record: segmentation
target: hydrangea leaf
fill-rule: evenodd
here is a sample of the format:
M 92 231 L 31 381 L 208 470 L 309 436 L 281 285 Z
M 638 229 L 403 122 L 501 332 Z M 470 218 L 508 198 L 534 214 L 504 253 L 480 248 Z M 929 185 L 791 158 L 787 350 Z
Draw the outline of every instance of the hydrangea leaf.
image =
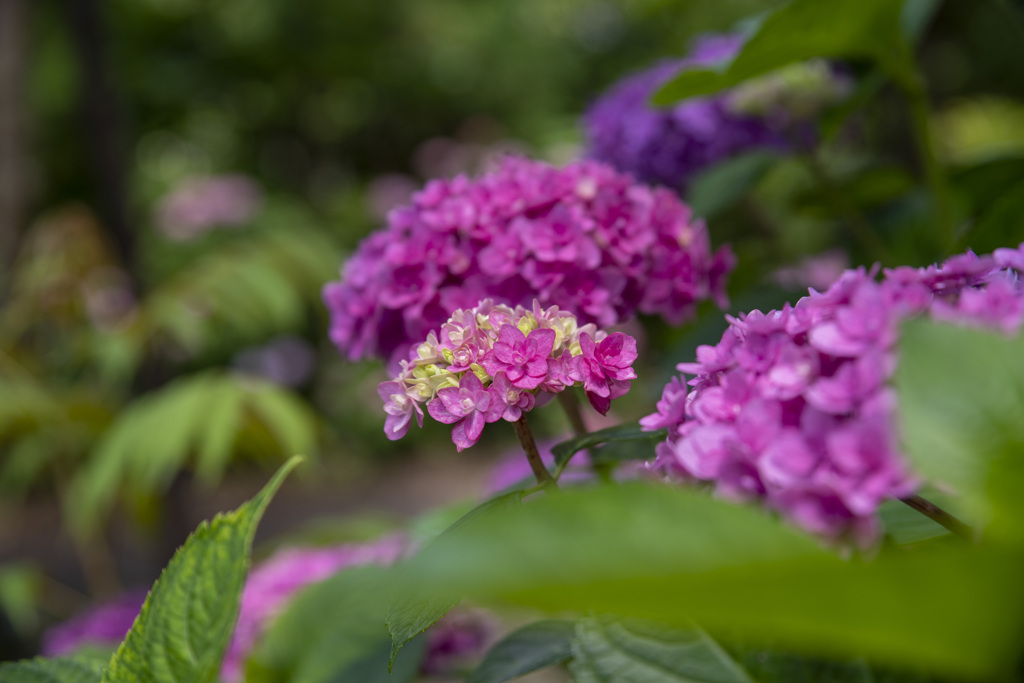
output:
M 65 658 L 54 659 L 36 658 L 37 659 L 0 663 L 0 679 L 6 683 L 99 683 L 103 675 L 103 664 L 94 661 Z
M 356 567 L 342 572 L 301 592 L 283 613 L 277 618 L 248 662 L 246 680 L 255 683 L 286 681 L 290 683 L 329 683 L 339 681 L 366 683 L 401 683 L 412 680 L 417 673 L 426 640 L 416 639 L 401 651 L 389 673 L 390 637 L 384 625 L 384 611 L 388 605 L 387 580 L 389 570 L 381 567 Z
M 392 644 L 389 665 L 389 671 L 403 646 L 441 618 L 460 601 L 458 588 L 454 587 L 435 593 L 424 592 L 420 590 L 415 570 L 409 571 L 408 566 L 399 584 L 398 597 L 394 599 L 386 617 L 387 626 L 392 638 Z M 495 497 L 476 507 L 460 518 L 427 547 L 436 544 L 475 519 L 489 512 L 517 506 L 523 495 L 520 490 Z
M 1019 454 L 1024 442 L 1024 421 L 1020 420 L 1024 404 L 1024 336 L 1009 338 L 995 332 L 913 320 L 904 326 L 901 341 L 901 358 L 895 381 L 899 394 L 901 419 L 906 451 L 921 475 L 955 488 L 975 524 L 994 524 L 996 528 L 987 530 L 1024 540 L 1023 508 L 1020 494 L 1024 481 Z
M 794 0 L 767 18 L 734 59 L 723 70 L 697 69 L 685 70 L 657 91 L 652 100 L 655 105 L 669 105 L 683 99 L 712 94 L 791 63 L 817 57 L 867 59 L 875 61 L 889 76 L 902 83 L 911 83 L 915 77 L 908 47 L 901 33 L 901 3 L 890 0 L 835 0 L 825 3 L 815 0 Z
M 691 490 L 640 483 L 573 489 L 511 509 L 484 513 L 438 539 L 407 564 L 424 597 L 456 590 L 467 598 L 496 601 L 554 611 L 569 610 L 634 617 L 687 625 L 690 621 L 753 639 L 770 638 L 781 647 L 808 654 L 844 658 L 863 656 L 871 661 L 975 677 L 998 675 L 1013 665 L 1020 650 L 1024 589 L 1019 580 L 1020 558 L 1013 553 L 961 544 L 928 544 L 909 550 L 882 552 L 871 563 L 843 560 L 806 536 L 755 509 L 732 505 Z M 907 615 L 913 615 L 914 628 L 907 628 Z
M 251 546 L 257 525 L 272 497 L 290 471 L 302 460 L 293 456 L 258 494 L 233 512 L 217 516 L 212 522 L 201 524 L 174 556 L 153 587 L 136 621 L 112 659 L 103 677 L 103 683 L 211 683 L 217 680 L 223 656 L 235 624 L 239 608 L 240 596 L 248 569 Z
M 617 620 L 605 617 L 581 619 L 577 624 L 572 645 L 573 658 L 570 667 L 575 683 L 601 683 L 612 680 L 635 683 L 754 683 L 749 675 L 718 644 L 699 629 L 671 627 L 647 621 L 633 620 Z
M 566 462 L 576 453 L 606 443 L 635 441 L 642 442 L 656 442 L 664 440 L 666 435 L 665 430 L 655 431 L 644 431 L 638 424 L 625 424 L 591 432 L 557 444 L 551 450 L 557 465 L 561 465 Z
M 512 632 L 492 647 L 478 666 L 466 679 L 466 683 L 502 683 L 545 667 L 566 662 L 573 656 L 572 645 L 575 629 L 573 622 L 564 620 L 542 620 L 524 626 Z

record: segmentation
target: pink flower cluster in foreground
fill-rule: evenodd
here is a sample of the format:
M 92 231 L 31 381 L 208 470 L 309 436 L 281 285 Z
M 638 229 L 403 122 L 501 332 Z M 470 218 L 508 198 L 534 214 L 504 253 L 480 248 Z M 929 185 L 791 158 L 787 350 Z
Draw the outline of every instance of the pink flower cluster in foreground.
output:
M 239 615 L 233 638 L 225 657 L 222 668 L 222 677 L 230 683 L 242 679 L 245 662 L 275 618 L 283 611 L 302 588 L 325 579 L 346 568 L 371 564 L 390 565 L 399 559 L 407 549 L 407 541 L 399 536 L 389 536 L 369 544 L 353 544 L 319 548 L 293 548 L 278 553 L 251 571 L 242 593 Z
M 575 315 L 553 306 L 543 310 L 535 299 L 532 311 L 519 306 L 515 308 L 485 300 L 474 308 L 456 310 L 440 328 L 440 338 L 432 331 L 407 361 L 401 361 L 401 371 L 394 380 L 379 384 L 378 391 L 387 414 L 384 430 L 389 439 L 397 440 L 406 434 L 414 416 L 422 427 L 423 405 L 434 420 L 453 425 L 452 440 L 460 451 L 478 442 L 485 424 L 503 419 L 515 423 L 539 401 L 581 382 L 593 407 L 603 414 L 609 410 L 611 400 L 625 394 L 636 375 L 631 366 L 637 357 L 635 338 L 620 332 L 608 334 L 591 323 L 580 325 Z
M 409 542 L 398 536 L 389 536 L 370 543 L 317 548 L 291 548 L 278 553 L 252 570 L 244 588 L 235 633 L 222 666 L 221 678 L 228 683 L 235 683 L 243 679 L 245 663 L 275 619 L 284 611 L 304 588 L 352 567 L 371 564 L 391 565 L 409 550 Z M 98 606 L 44 633 L 42 652 L 45 656 L 70 656 L 84 646 L 113 647 L 123 640 L 136 618 L 145 599 L 145 592 L 135 591 Z M 495 623 L 487 614 L 478 610 L 455 609 L 431 628 L 421 669 L 427 675 L 447 675 L 466 662 L 479 657 L 494 639 Z
M 824 294 L 813 290 L 795 305 L 764 313 L 757 310 L 733 319 L 718 345 L 698 347 L 696 363 L 681 363 L 677 369 L 695 379 L 673 378 L 664 390 L 657 412 L 640 421 L 647 430 L 668 429 L 668 439 L 660 445 L 653 468 L 666 474 L 713 482 L 718 493 L 730 499 L 759 500 L 806 530 L 825 536 L 869 543 L 879 534 L 876 510 L 883 500 L 911 495 L 917 485 L 902 456 L 895 422 L 896 400 L 889 382 L 897 366 L 899 325 L 906 317 L 927 313 L 935 318 L 1016 333 L 1024 320 L 1024 290 L 1017 273 L 1024 270 L 1024 245 L 980 257 L 972 253 L 955 256 L 941 266 L 892 268 L 878 281 L 875 270 L 847 270 Z
M 372 355 L 388 359 L 405 358 L 408 348 L 442 325 L 451 310 L 472 306 L 484 296 L 511 305 L 528 305 L 534 300 L 575 312 L 582 322 L 609 326 L 626 320 L 638 312 L 660 315 L 677 324 L 692 314 L 695 303 L 710 297 L 723 305 L 725 276 L 735 261 L 727 247 L 712 255 L 706 228 L 670 190 L 635 184 L 632 178 L 596 161 L 577 162 L 560 169 L 522 158 L 508 157 L 492 172 L 472 181 L 461 175 L 451 180 L 433 180 L 410 203 L 389 213 L 388 227 L 367 237 L 344 266 L 341 279 L 324 287 L 324 300 L 331 313 L 330 339 L 352 360 Z

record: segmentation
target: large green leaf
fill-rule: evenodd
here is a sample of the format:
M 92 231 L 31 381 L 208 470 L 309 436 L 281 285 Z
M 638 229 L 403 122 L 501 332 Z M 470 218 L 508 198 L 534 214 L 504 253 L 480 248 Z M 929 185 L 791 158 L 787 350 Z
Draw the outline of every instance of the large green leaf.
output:
M 693 69 L 684 71 L 663 86 L 652 98 L 655 105 L 666 105 L 692 97 L 712 94 L 791 63 L 817 57 L 873 60 L 891 77 L 904 84 L 913 82 L 915 75 L 908 47 L 901 30 L 901 2 L 897 0 L 794 0 L 767 18 L 734 59 L 720 71 L 712 69 Z
M 155 584 L 131 630 L 113 657 L 102 683 L 211 683 L 217 679 L 222 659 L 237 618 L 241 591 L 247 574 L 252 541 L 257 525 L 272 497 L 287 475 L 302 458 L 294 457 L 288 461 L 256 496 L 233 512 L 218 516 L 211 522 L 201 524 L 172 559 Z
M 0 663 L 0 679 L 5 683 L 99 683 L 103 674 L 103 665 L 89 660 L 69 659 L 51 659 L 38 658 L 31 660 Z
M 545 667 L 566 662 L 573 656 L 572 644 L 576 628 L 572 621 L 561 620 L 542 620 L 522 627 L 512 632 L 491 648 L 483 660 L 467 679 L 465 683 L 502 683 Z
M 570 667 L 575 683 L 601 683 L 608 681 L 628 683 L 753 683 L 748 674 L 718 644 L 699 629 L 671 627 L 647 621 L 604 618 L 586 618 L 578 621 L 572 646 L 573 658 Z
M 454 586 L 438 592 L 421 590 L 419 578 L 414 568 L 404 567 L 402 579 L 398 583 L 398 589 L 386 616 L 386 623 L 392 639 L 389 667 L 393 664 L 403 646 L 442 617 L 461 600 L 459 588 Z M 474 508 L 437 537 L 427 548 L 443 541 L 474 520 L 490 512 L 516 507 L 524 495 L 520 490 L 495 497 Z
M 250 660 L 246 678 L 252 683 L 398 683 L 412 680 L 418 670 L 426 640 L 418 639 L 402 650 L 389 674 L 390 637 L 384 623 L 384 613 L 389 603 L 385 580 L 387 570 L 379 567 L 361 567 L 348 570 L 302 591 L 275 622 Z
M 550 610 L 577 610 L 637 617 L 686 625 L 690 618 L 706 627 L 774 641 L 800 652 L 841 657 L 866 656 L 873 660 L 973 676 L 1005 671 L 1019 653 L 1022 594 L 1020 557 L 1015 553 L 972 547 L 924 547 L 883 553 L 869 563 L 839 559 L 812 540 L 756 510 L 730 505 L 691 491 L 637 483 L 623 486 L 568 490 L 513 509 L 486 513 L 443 536 L 409 563 L 424 596 L 459 590 L 465 597 L 506 602 Z M 907 626 L 908 615 L 913 615 L 913 629 Z
M 905 447 L 918 472 L 957 491 L 975 524 L 995 523 L 988 533 L 1008 534 L 1018 540 L 1024 540 L 1024 506 L 1020 492 L 1024 484 L 1020 453 L 1024 440 L 1024 335 L 1010 338 L 995 332 L 916 320 L 904 325 L 901 341 L 901 357 L 895 380 L 900 399 L 900 410 Z

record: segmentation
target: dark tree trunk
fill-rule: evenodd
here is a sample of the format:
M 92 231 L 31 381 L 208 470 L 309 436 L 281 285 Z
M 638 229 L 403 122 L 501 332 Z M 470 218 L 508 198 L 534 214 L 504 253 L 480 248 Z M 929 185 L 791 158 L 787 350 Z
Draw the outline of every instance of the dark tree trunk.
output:
M 81 80 L 79 99 L 80 118 L 87 146 L 90 170 L 93 175 L 99 213 L 115 250 L 132 279 L 138 284 L 134 255 L 135 237 L 129 217 L 127 181 L 126 144 L 117 96 L 107 69 L 105 50 L 107 39 L 103 22 L 103 0 L 63 0 L 68 23 L 79 65 Z
M 28 34 L 29 0 L 1 0 L 0 5 L 0 286 L 2 286 L 12 261 L 18 239 L 23 227 L 30 198 L 32 173 L 30 167 L 26 97 L 26 74 L 28 66 Z

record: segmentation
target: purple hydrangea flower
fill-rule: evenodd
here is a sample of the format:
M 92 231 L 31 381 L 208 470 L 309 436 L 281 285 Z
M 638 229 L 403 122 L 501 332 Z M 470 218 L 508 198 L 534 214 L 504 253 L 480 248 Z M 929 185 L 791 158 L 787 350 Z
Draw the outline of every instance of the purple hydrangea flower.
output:
M 620 81 L 594 102 L 584 117 L 584 124 L 588 141 L 588 156 L 606 162 L 644 182 L 658 183 L 684 191 L 693 175 L 719 162 L 741 153 L 758 149 L 789 149 L 793 137 L 807 137 L 803 121 L 849 90 L 849 82 L 827 64 L 815 61 L 791 66 L 715 96 L 685 100 L 665 109 L 654 108 L 649 101 L 655 91 L 682 70 L 707 67 L 733 59 L 742 46 L 743 38 L 737 35 L 713 35 L 700 37 L 687 58 L 664 61 Z
M 735 260 L 727 247 L 712 255 L 706 228 L 670 190 L 639 185 L 606 164 L 585 160 L 559 169 L 540 162 L 508 156 L 492 172 L 472 181 L 464 177 L 432 181 L 406 206 L 390 211 L 386 228 L 367 237 L 344 266 L 341 279 L 324 287 L 324 300 L 331 313 L 330 339 L 352 360 L 374 355 L 395 362 L 407 356 L 410 345 L 439 330 L 451 310 L 470 308 L 485 296 L 510 306 L 528 305 L 534 300 L 572 312 L 584 323 L 617 324 L 639 312 L 660 315 L 677 324 L 691 315 L 697 302 L 711 297 L 721 305 L 725 299 L 725 276 Z M 460 347 L 441 335 L 453 354 Z M 460 352 L 467 360 L 472 348 Z
M 635 339 L 619 331 L 609 335 L 592 324 L 580 325 L 577 317 L 554 306 L 544 310 L 535 299 L 533 309 L 513 308 L 485 300 L 472 309 L 457 309 L 442 327 L 442 342 L 432 332 L 401 365 L 398 377 L 377 387 L 387 414 L 384 431 L 390 440 L 402 437 L 408 430 L 413 414 L 422 417 L 421 403 L 425 403 L 430 416 L 442 423 L 454 425 L 451 436 L 459 451 L 478 442 L 485 424 L 502 419 L 515 422 L 538 404 L 538 393 L 547 398 L 580 382 L 592 404 L 602 413 L 608 412 L 610 401 L 625 394 L 636 375 L 631 366 L 637 357 Z
M 919 486 L 899 448 L 895 394 L 889 383 L 897 366 L 899 324 L 910 316 L 930 314 L 933 318 L 1016 333 L 1024 322 L 1024 290 L 1017 269 L 1024 264 L 1024 247 L 997 251 L 994 256 L 958 255 L 939 266 L 888 269 L 879 281 L 876 270 L 847 270 L 825 293 L 813 290 L 795 305 L 765 314 L 757 311 L 729 320 L 730 325 L 717 346 L 698 348 L 696 363 L 680 363 L 679 371 L 693 376 L 688 394 L 680 377 L 668 383 L 656 412 L 640 421 L 647 430 L 669 429 L 652 467 L 665 475 L 713 482 L 719 495 L 737 500 L 758 500 L 812 533 L 867 544 L 880 532 L 875 511 L 884 499 L 906 497 Z

